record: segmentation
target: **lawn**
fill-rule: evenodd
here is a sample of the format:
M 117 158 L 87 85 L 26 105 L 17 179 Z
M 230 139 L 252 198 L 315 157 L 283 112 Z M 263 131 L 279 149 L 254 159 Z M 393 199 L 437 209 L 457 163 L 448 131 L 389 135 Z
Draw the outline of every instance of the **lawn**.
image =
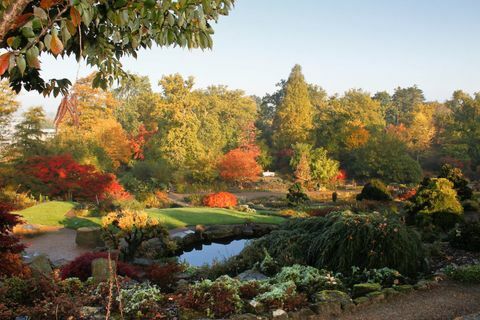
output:
M 165 223 L 169 229 L 178 228 L 200 224 L 206 225 L 225 224 L 238 224 L 245 223 L 246 221 L 258 223 L 269 223 L 276 224 L 285 221 L 284 218 L 274 216 L 270 216 L 258 214 L 245 213 L 237 211 L 225 209 L 199 207 L 197 208 L 179 208 L 157 209 L 150 209 L 146 210 L 150 216 L 154 217 Z
M 36 205 L 32 207 L 16 212 L 15 212 L 23 217 L 27 223 L 31 224 L 48 226 L 59 227 L 64 227 L 73 229 L 77 229 L 81 227 L 96 226 L 100 225 L 100 218 L 92 217 L 66 217 L 65 215 L 74 208 L 75 204 L 71 202 L 51 201 Z
M 224 209 L 199 207 L 197 208 L 179 208 L 157 209 L 149 209 L 145 211 L 151 216 L 157 218 L 160 222 L 164 222 L 169 229 L 178 228 L 200 224 L 206 225 L 223 224 L 238 224 L 245 223 L 246 221 L 258 223 L 281 223 L 285 219 L 277 216 L 270 216 L 266 215 L 245 213 L 237 211 Z M 101 218 L 97 217 L 65 217 L 66 213 L 73 209 L 75 204 L 70 202 L 50 201 L 23 210 L 16 213 L 24 217 L 27 223 L 41 225 L 77 229 L 81 227 L 99 226 L 101 222 Z

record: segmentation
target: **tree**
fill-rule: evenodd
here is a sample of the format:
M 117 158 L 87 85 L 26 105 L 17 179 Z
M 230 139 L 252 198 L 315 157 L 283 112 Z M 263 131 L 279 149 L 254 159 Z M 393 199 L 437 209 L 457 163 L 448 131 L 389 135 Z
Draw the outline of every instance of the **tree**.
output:
M 51 197 L 59 197 L 69 200 L 78 200 L 95 201 L 104 199 L 108 197 L 117 195 L 124 196 L 123 188 L 118 184 L 114 175 L 98 172 L 94 166 L 78 164 L 70 155 L 62 155 L 58 156 L 51 156 L 33 157 L 18 165 L 18 170 L 20 182 L 33 193 L 47 195 Z
M 44 111 L 42 107 L 33 107 L 23 114 L 23 120 L 15 126 L 15 132 L 13 136 L 13 146 L 16 152 L 22 157 L 29 157 L 41 155 L 45 153 L 45 147 L 43 127 L 46 120 Z
M 392 98 L 390 94 L 386 91 L 382 91 L 375 93 L 375 95 L 371 98 L 374 100 L 378 101 L 380 104 L 381 108 L 381 112 L 387 124 L 390 124 L 395 123 L 395 115 L 392 111 Z
M 237 183 L 241 186 L 247 183 L 257 181 L 262 171 L 262 169 L 256 160 L 260 154 L 259 148 L 253 145 L 248 146 L 243 146 L 232 150 L 225 154 L 220 161 L 219 166 L 220 176 L 226 181 Z
M 374 134 L 365 145 L 342 155 L 341 164 L 354 177 L 358 179 L 366 179 L 377 178 L 389 183 L 393 182 L 400 183 L 416 183 L 420 181 L 422 172 L 419 163 L 413 159 L 408 153 L 406 145 L 395 137 L 383 132 Z
M 396 125 L 403 123 L 406 125 L 410 125 L 412 118 L 412 114 L 416 107 L 424 102 L 425 98 L 422 91 L 416 85 L 412 87 L 404 88 L 397 87 L 392 97 L 392 111 L 387 117 L 393 119 L 393 123 Z
M 309 157 L 306 153 L 302 153 L 299 160 L 297 165 L 296 165 L 294 173 L 296 180 L 296 182 L 299 182 L 304 187 L 308 185 L 312 178 L 311 174 Z
M 15 93 L 8 87 L 8 83 L 5 81 L 0 81 L 0 144 L 4 143 L 9 130 L 8 130 L 11 119 L 12 114 L 18 110 L 19 106 Z
M 339 162 L 328 157 L 328 152 L 322 148 L 317 148 L 313 149 L 312 146 L 304 143 L 298 143 L 293 146 L 294 154 L 291 159 L 290 164 L 292 168 L 297 173 L 305 178 L 309 177 L 309 179 L 318 183 L 326 183 L 332 180 L 338 173 L 339 169 Z M 305 166 L 308 162 L 308 168 Z
M 450 112 L 446 118 L 445 116 L 446 127 L 442 134 L 443 148 L 445 154 L 452 155 L 458 159 L 464 159 L 470 162 L 471 169 L 475 171 L 480 165 L 480 94 L 478 93 L 473 97 L 461 91 L 455 91 L 451 100 L 447 101 L 447 106 Z
M 12 88 L 18 92 L 23 86 L 27 91 L 34 90 L 44 94 L 54 94 L 65 93 L 70 83 L 67 79 L 52 79 L 47 81 L 39 74 L 41 54 L 51 54 L 55 56 L 75 56 L 77 60 L 84 59 L 91 67 L 97 67 L 99 71 L 93 81 L 94 86 L 105 88 L 116 79 L 126 75 L 119 60 L 124 56 L 136 57 L 139 50 L 156 44 L 160 46 L 176 46 L 192 48 L 211 48 L 213 30 L 211 23 L 218 20 L 221 15 L 228 15 L 234 0 L 205 1 L 201 0 L 180 1 L 124 0 L 114 2 L 102 0 L 30 0 L 8 1 L 0 1 L 0 48 L 8 51 L 0 56 L 0 75 L 4 78 L 8 78 Z
M 294 144 L 300 142 L 307 143 L 311 141 L 311 132 L 313 128 L 313 118 L 314 110 L 309 98 L 308 86 L 305 80 L 299 65 L 295 65 L 291 72 L 288 80 L 285 85 L 285 94 L 281 102 L 276 111 L 273 127 L 275 131 L 273 139 L 275 146 L 279 149 L 289 148 Z

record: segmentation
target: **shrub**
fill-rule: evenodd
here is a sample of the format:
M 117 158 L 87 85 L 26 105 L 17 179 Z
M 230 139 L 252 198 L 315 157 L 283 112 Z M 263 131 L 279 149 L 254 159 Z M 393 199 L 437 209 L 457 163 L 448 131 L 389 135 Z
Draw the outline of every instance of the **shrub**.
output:
M 414 214 L 418 214 L 429 217 L 431 218 L 434 224 L 439 226 L 444 229 L 448 229 L 454 226 L 456 222 L 460 219 L 463 213 L 463 208 L 458 200 L 456 191 L 453 188 L 453 183 L 444 178 L 432 178 L 424 181 L 417 194 L 415 197 L 413 206 L 411 210 Z
M 184 200 L 186 202 L 192 205 L 193 206 L 199 206 L 203 204 L 203 200 L 204 196 L 200 194 L 192 194 L 190 195 L 185 197 Z
M 4 203 L 10 205 L 11 209 L 16 211 L 24 209 L 32 206 L 36 204 L 36 200 L 29 194 L 24 192 L 22 193 L 17 192 L 13 189 L 8 188 L 0 189 L 0 203 Z
M 313 237 L 306 252 L 310 264 L 319 268 L 325 268 L 344 273 L 348 273 L 353 265 L 360 268 L 370 269 L 387 267 L 395 269 L 406 275 L 413 275 L 424 269 L 424 253 L 419 235 L 405 226 L 395 214 L 381 214 L 377 212 L 369 213 L 353 213 L 349 211 L 331 213 L 326 218 L 326 222 L 321 233 L 317 236 Z
M 385 201 L 389 201 L 393 199 L 390 192 L 387 188 L 385 184 L 381 181 L 377 179 L 371 179 L 363 188 L 360 194 L 357 195 L 357 200 L 368 200 Z
M 306 209 L 306 213 L 310 216 L 315 217 L 324 217 L 330 213 L 331 213 L 338 210 L 338 208 L 334 207 L 322 207 L 318 208 L 310 208 Z
M 60 271 L 60 275 L 62 279 L 73 278 L 78 278 L 83 281 L 85 281 L 92 276 L 92 272 L 91 265 L 92 261 L 97 259 L 102 258 L 108 259 L 108 253 L 104 252 L 100 252 L 96 253 L 87 253 L 83 254 L 75 259 L 69 263 L 61 267 Z M 131 265 L 120 261 L 116 261 L 117 267 L 117 274 L 119 275 L 128 277 L 134 279 L 138 278 L 138 274 L 136 269 Z M 110 259 L 117 260 L 117 256 L 112 255 Z
M 439 178 L 443 178 L 447 179 L 453 183 L 453 187 L 456 191 L 460 200 L 465 200 L 472 199 L 473 195 L 473 190 L 468 186 L 469 182 L 464 176 L 460 168 L 456 168 L 449 164 L 444 164 L 441 169 L 439 176 Z
M 405 282 L 405 277 L 403 277 L 401 273 L 394 269 L 387 268 L 387 267 L 379 269 L 369 269 L 371 270 L 363 269 L 363 270 L 357 267 L 352 267 L 351 273 L 344 279 L 350 288 L 355 284 L 364 283 L 376 283 L 381 284 L 382 287 L 391 287 L 392 285 L 396 285 L 401 284 Z
M 287 196 L 288 205 L 291 206 L 298 206 L 306 203 L 309 202 L 309 198 L 307 194 L 305 192 L 302 185 L 300 185 L 302 184 L 297 182 L 290 186 L 288 190 Z
M 459 281 L 469 283 L 480 283 L 480 264 L 476 264 L 474 265 L 466 265 L 458 267 L 447 267 L 445 271 L 448 276 L 453 279 Z
M 471 199 L 467 200 L 462 201 L 462 205 L 464 209 L 464 211 L 476 212 L 480 211 L 480 204 L 478 201 Z
M 171 262 L 164 265 L 154 265 L 147 267 L 145 277 L 154 284 L 159 286 L 164 292 L 168 292 L 172 290 L 177 280 L 176 275 L 184 270 L 182 266 L 174 262 Z
M 175 245 L 170 239 L 168 231 L 165 226 L 161 224 L 155 218 L 150 218 L 146 212 L 141 212 L 129 210 L 124 210 L 120 212 L 113 212 L 109 214 L 102 219 L 103 238 L 108 246 L 116 250 L 120 250 L 121 258 L 126 261 L 133 260 L 137 251 L 143 242 L 150 239 L 157 238 L 162 240 L 166 252 L 170 252 L 175 249 Z M 120 245 L 123 240 L 126 245 Z
M 203 204 L 208 207 L 215 207 L 224 208 L 233 207 L 237 205 L 238 201 L 236 196 L 230 193 L 226 192 L 217 192 L 219 193 L 214 193 L 207 195 L 203 198 Z
M 284 209 L 279 212 L 280 215 L 287 217 L 304 217 L 309 216 L 304 212 L 291 209 Z
M 480 222 L 476 222 L 462 223 L 454 228 L 451 232 L 449 236 L 449 241 L 452 247 L 469 251 L 480 252 Z

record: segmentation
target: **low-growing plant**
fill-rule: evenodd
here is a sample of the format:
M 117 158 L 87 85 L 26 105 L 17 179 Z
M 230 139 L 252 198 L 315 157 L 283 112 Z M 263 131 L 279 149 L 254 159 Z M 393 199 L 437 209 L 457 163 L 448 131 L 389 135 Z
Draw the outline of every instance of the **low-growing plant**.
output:
M 254 300 L 268 306 L 268 308 L 273 309 L 280 308 L 289 311 L 295 310 L 300 308 L 308 304 L 308 300 L 306 295 L 297 291 L 297 287 L 293 281 L 287 281 L 285 282 L 278 282 L 271 285 L 267 291 L 255 297 Z
M 405 283 L 406 279 L 401 273 L 396 270 L 387 267 L 379 269 L 369 269 L 371 270 L 363 269 L 363 270 L 357 267 L 352 267 L 351 273 L 343 278 L 344 280 L 349 287 L 351 287 L 355 284 L 362 283 L 377 283 L 381 284 L 384 288 Z
M 146 271 L 145 277 L 154 284 L 160 287 L 163 292 L 171 292 L 177 280 L 176 276 L 185 269 L 184 267 L 175 262 L 171 262 L 164 265 L 153 265 L 146 268 L 145 273 Z
M 239 289 L 240 285 L 239 281 L 228 276 L 222 276 L 214 281 L 208 280 L 204 280 L 189 287 L 188 292 L 180 299 L 179 303 L 182 307 L 204 312 L 209 318 L 224 318 L 241 312 L 243 307 L 243 302 L 241 298 Z
M 159 304 L 165 300 L 165 298 L 158 287 L 147 282 L 142 283 L 136 283 L 126 288 L 121 288 L 118 299 L 119 303 L 121 301 L 123 305 L 123 312 L 127 317 L 135 319 L 155 319 L 160 316 L 161 308 Z
M 392 200 L 392 196 L 390 192 L 386 186 L 383 182 L 377 179 L 372 179 L 364 186 L 360 194 L 357 195 L 356 199 L 360 201 L 363 200 L 389 201 Z
M 283 283 L 291 281 L 295 284 L 299 291 L 303 292 L 310 295 L 322 290 L 337 290 L 343 287 L 341 280 L 338 278 L 331 272 L 324 270 L 320 270 L 313 267 L 296 264 L 292 266 L 282 268 L 280 272 L 275 275 L 272 280 L 275 283 Z
M 456 267 L 451 266 L 446 268 L 445 272 L 451 279 L 467 283 L 480 283 L 480 264 L 476 264 L 472 265 L 467 265 Z

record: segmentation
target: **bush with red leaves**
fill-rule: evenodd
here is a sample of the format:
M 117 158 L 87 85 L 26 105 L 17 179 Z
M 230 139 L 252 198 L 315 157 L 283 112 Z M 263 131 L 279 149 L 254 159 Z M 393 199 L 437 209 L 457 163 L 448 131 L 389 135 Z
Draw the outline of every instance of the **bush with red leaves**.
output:
M 28 269 L 23 264 L 20 254 L 26 247 L 21 243 L 19 238 L 12 233 L 13 227 L 20 223 L 21 223 L 20 216 L 9 212 L 11 210 L 10 206 L 2 203 L 0 203 L 0 273 L 0 277 L 5 276 L 15 276 L 13 275 L 22 276 L 28 274 Z
M 108 253 L 104 252 L 100 252 L 96 253 L 86 253 L 78 257 L 69 263 L 63 266 L 60 271 L 60 275 L 62 279 L 70 278 L 74 277 L 78 278 L 83 281 L 86 281 L 92 274 L 91 263 L 95 260 L 101 258 L 108 259 Z M 139 278 L 136 268 L 129 264 L 119 261 L 118 262 L 118 257 L 112 254 L 111 259 L 116 261 L 117 267 L 117 274 L 123 276 L 135 279 Z
M 397 198 L 401 201 L 405 201 L 410 199 L 416 195 L 417 191 L 417 190 L 413 188 L 414 189 L 409 189 L 405 190 L 400 194 L 399 194 Z
M 57 197 L 67 198 L 75 200 L 85 200 L 92 201 L 101 200 L 110 197 L 118 197 L 123 198 L 128 195 L 123 188 L 117 181 L 113 174 L 101 173 L 93 165 L 82 165 L 76 162 L 71 155 L 66 155 L 33 157 L 18 167 L 22 184 L 28 187 L 32 192 Z
M 222 208 L 233 207 L 237 205 L 238 201 L 236 196 L 230 193 L 226 192 L 219 192 L 217 193 L 209 194 L 203 198 L 203 204 L 208 207 L 215 207 Z
M 158 285 L 162 290 L 162 292 L 171 292 L 174 286 L 177 281 L 176 275 L 181 272 L 184 271 L 184 267 L 176 263 L 172 262 L 165 265 L 153 265 L 146 268 L 146 273 L 145 277 L 154 284 Z

